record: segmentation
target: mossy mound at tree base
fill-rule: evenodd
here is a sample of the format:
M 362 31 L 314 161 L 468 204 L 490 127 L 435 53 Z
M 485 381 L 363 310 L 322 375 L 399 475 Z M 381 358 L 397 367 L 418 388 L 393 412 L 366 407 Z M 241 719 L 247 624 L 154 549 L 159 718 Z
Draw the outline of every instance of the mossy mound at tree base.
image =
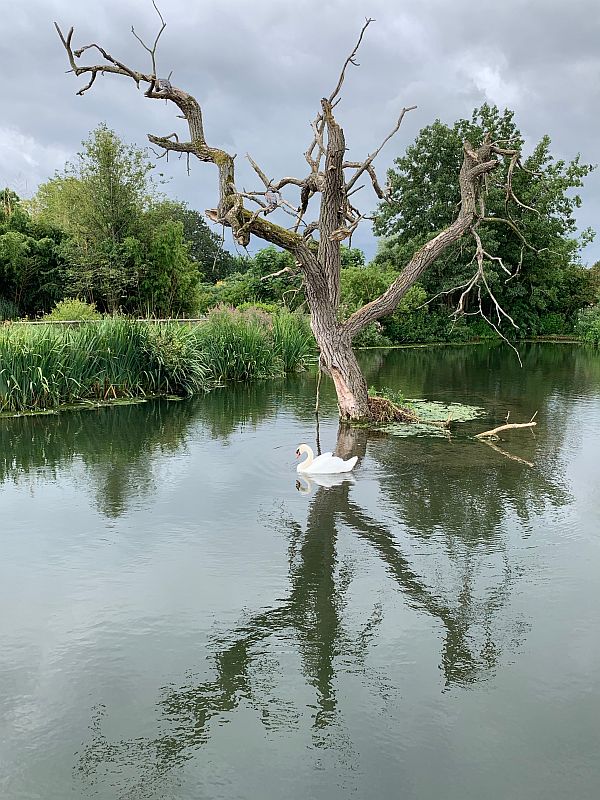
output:
M 410 410 L 397 405 L 387 398 L 378 396 L 376 397 L 369 397 L 369 410 L 371 417 L 371 422 L 375 424 L 391 423 L 392 422 L 412 423 L 418 421 L 418 417 Z
M 371 396 L 369 400 L 369 407 L 372 419 L 367 422 L 356 424 L 360 427 L 371 427 L 384 433 L 397 436 L 446 436 L 452 424 L 470 421 L 485 415 L 485 410 L 479 407 L 458 403 L 445 403 L 420 399 L 414 400 L 407 400 L 408 408 L 397 405 L 388 398 L 379 396 Z

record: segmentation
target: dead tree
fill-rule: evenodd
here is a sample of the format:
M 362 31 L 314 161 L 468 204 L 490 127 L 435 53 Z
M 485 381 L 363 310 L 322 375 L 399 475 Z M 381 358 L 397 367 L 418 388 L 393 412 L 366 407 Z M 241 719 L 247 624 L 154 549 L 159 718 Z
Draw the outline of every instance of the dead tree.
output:
M 368 388 L 352 348 L 352 339 L 369 324 L 393 312 L 410 287 L 445 250 L 470 230 L 480 245 L 477 228 L 484 221 L 486 177 L 499 166 L 503 158 L 510 159 L 506 200 L 515 200 L 510 178 L 519 161 L 519 152 L 500 147 L 488 137 L 477 146 L 465 141 L 462 165 L 458 177 L 462 202 L 454 222 L 417 250 L 387 291 L 343 320 L 339 318 L 340 291 L 341 243 L 350 236 L 365 216 L 354 206 L 359 179 L 369 180 L 378 199 L 386 199 L 372 164 L 386 142 L 397 132 L 406 113 L 416 106 L 403 108 L 393 128 L 378 148 L 362 161 L 347 161 L 344 132 L 334 115 L 348 67 L 356 64 L 355 57 L 370 20 L 366 21 L 355 46 L 343 66 L 334 90 L 320 102 L 320 109 L 312 123 L 313 137 L 304 155 L 309 169 L 305 177 L 286 177 L 272 181 L 251 157 L 249 161 L 264 187 L 261 191 L 244 192 L 235 185 L 234 155 L 206 143 L 201 106 L 194 96 L 156 75 L 156 49 L 165 24 L 155 4 L 162 25 L 152 47 L 135 35 L 151 56 L 151 71 L 145 73 L 131 68 L 94 42 L 74 50 L 72 27 L 66 35 L 55 25 L 68 56 L 71 72 L 88 77 L 88 82 L 76 93 L 81 96 L 90 89 L 99 75 L 115 74 L 132 80 L 138 88 L 145 85 L 145 97 L 173 102 L 187 123 L 190 138 L 182 142 L 176 133 L 160 136 L 148 134 L 149 141 L 161 150 L 161 156 L 174 152 L 217 165 L 219 176 L 219 198 L 217 208 L 206 211 L 208 218 L 230 228 L 236 242 L 247 247 L 252 235 L 292 253 L 306 293 L 312 329 L 320 351 L 320 364 L 334 381 L 341 418 L 350 421 L 370 418 Z M 479 246 L 476 272 L 463 293 L 461 303 L 472 289 L 490 292 L 483 267 L 488 254 Z M 266 217 L 277 208 L 294 218 L 290 227 L 275 223 Z M 312 196 L 319 196 L 319 220 L 312 222 L 305 218 Z M 281 192 L 292 186 L 299 194 L 299 205 L 285 200 Z M 82 64 L 82 55 L 97 52 L 99 63 Z M 504 314 L 496 302 L 498 323 Z M 245 201 L 255 204 L 252 211 L 245 207 Z

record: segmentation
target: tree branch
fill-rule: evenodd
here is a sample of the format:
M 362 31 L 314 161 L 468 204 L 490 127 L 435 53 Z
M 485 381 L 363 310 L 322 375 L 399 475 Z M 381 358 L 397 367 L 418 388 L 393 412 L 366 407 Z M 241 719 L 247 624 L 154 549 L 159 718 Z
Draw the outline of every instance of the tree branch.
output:
M 371 18 L 367 18 L 362 28 L 356 44 L 354 48 L 344 63 L 336 86 L 328 99 L 330 104 L 333 104 L 339 93 L 344 82 L 346 70 L 349 64 L 353 64 L 354 66 L 358 66 L 355 60 L 355 57 L 362 41 L 365 32 L 368 27 L 375 20 Z
M 152 0 L 152 3 L 161 21 L 161 26 L 155 38 L 152 49 L 141 39 L 135 31 L 134 26 L 131 27 L 131 31 L 133 35 L 140 43 L 145 50 L 150 54 L 152 63 L 152 73 L 155 78 L 157 77 L 156 62 L 156 52 L 158 43 L 161 36 L 166 27 L 166 23 L 155 1 L 156 0 Z
M 477 205 L 481 188 L 482 176 L 497 168 L 500 162 L 491 158 L 491 143 L 485 141 L 476 152 L 469 142 L 465 142 L 463 161 L 459 176 L 459 182 L 461 194 L 461 205 L 457 218 L 453 223 L 416 251 L 408 263 L 394 282 L 384 293 L 352 314 L 343 325 L 344 333 L 352 338 L 367 325 L 394 310 L 408 290 L 425 270 L 453 243 L 462 237 L 471 226 L 477 214 Z M 485 170 L 474 170 L 478 165 L 485 166 Z
M 356 172 L 346 184 L 346 191 L 350 190 L 365 170 L 369 170 L 372 163 L 388 141 L 396 134 L 400 127 L 406 113 L 410 111 L 415 110 L 418 106 L 412 106 L 408 107 L 404 107 L 401 112 L 396 124 L 390 133 L 385 138 L 376 151 L 370 155 L 365 160 L 359 167 Z M 375 177 L 374 186 L 378 183 Z M 383 193 L 380 194 L 383 198 Z

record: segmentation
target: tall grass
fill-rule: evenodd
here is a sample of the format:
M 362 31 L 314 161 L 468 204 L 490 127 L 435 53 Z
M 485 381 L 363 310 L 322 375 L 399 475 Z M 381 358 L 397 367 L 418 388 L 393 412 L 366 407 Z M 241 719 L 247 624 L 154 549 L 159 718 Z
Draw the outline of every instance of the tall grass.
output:
M 273 316 L 260 309 L 250 308 L 242 310 L 226 308 L 211 311 L 207 322 L 197 328 L 197 337 L 212 376 L 217 381 L 242 381 L 272 377 L 303 368 L 316 345 L 305 319 L 298 314 L 282 311 Z
M 273 319 L 272 336 L 276 355 L 281 362 L 284 372 L 290 372 L 304 368 L 309 357 L 315 352 L 315 342 L 307 318 L 298 314 L 283 309 Z
M 220 310 L 211 314 L 206 322 L 196 326 L 187 326 L 176 322 L 166 323 L 141 322 L 111 317 L 98 323 L 73 327 L 10 325 L 0 328 L 0 411 L 17 413 L 29 410 L 53 409 L 70 403 L 166 394 L 189 395 L 205 390 L 216 383 L 231 380 L 248 380 L 273 376 L 302 367 L 312 348 L 305 321 L 295 315 L 271 317 L 263 312 Z

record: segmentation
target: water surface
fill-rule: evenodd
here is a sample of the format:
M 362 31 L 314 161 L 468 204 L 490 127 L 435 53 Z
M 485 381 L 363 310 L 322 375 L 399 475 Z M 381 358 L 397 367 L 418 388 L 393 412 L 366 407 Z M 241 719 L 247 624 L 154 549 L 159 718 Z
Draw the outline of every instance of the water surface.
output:
M 0 796 L 12 800 L 65 800 L 69 798 L 210 800 L 392 798 L 595 800 L 600 792 L 600 602 L 600 355 L 573 345 L 524 346 L 522 370 L 508 348 L 478 346 L 365 352 L 362 357 L 369 384 L 400 389 L 408 396 L 481 405 L 487 416 L 456 428 L 450 439 L 387 437 L 360 430 L 341 436 L 338 447 L 361 455 L 354 479 L 329 488 L 296 481 L 294 450 L 301 441 L 315 446 L 314 375 L 219 391 L 189 400 L 0 421 Z M 508 411 L 513 421 L 524 421 L 537 411 L 537 430 L 508 432 L 495 449 L 471 436 L 504 420 Z M 333 394 L 324 388 L 319 436 L 323 449 L 335 448 L 338 431 Z

